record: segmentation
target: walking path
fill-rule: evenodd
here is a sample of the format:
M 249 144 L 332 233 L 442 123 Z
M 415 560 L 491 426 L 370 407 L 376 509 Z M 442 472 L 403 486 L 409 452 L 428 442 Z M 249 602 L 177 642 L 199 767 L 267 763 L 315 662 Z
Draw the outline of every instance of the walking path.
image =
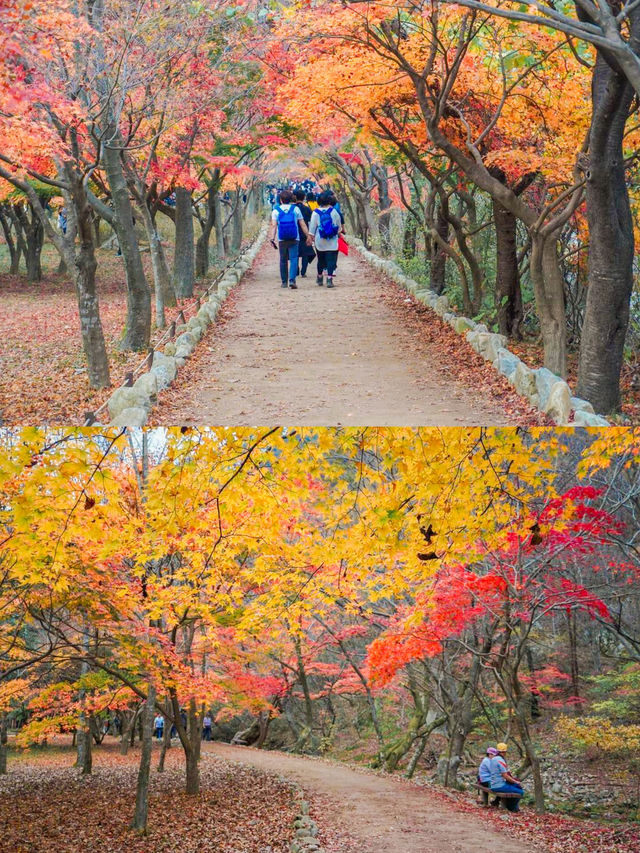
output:
M 281 289 L 276 253 L 267 241 L 252 267 L 221 313 L 223 320 L 212 328 L 195 355 L 196 362 L 183 369 L 176 385 L 162 396 L 160 406 L 152 413 L 153 424 L 251 425 L 289 422 L 301 425 L 494 425 L 522 423 L 516 415 L 509 416 L 499 401 L 460 380 L 455 359 L 418 335 L 388 300 L 391 284 L 353 252 L 348 258 L 341 256 L 334 290 L 315 285 L 315 265 L 306 279 L 298 279 L 299 290 Z
M 320 816 L 315 815 L 322 835 L 323 828 L 334 827 L 346 830 L 351 839 L 349 846 L 338 848 L 349 853 L 494 853 L 499 850 L 517 849 L 518 853 L 535 853 L 536 848 L 500 832 L 483 820 L 481 812 L 464 814 L 446 805 L 428 791 L 404 780 L 357 771 L 345 766 L 275 751 L 265 751 L 217 743 L 211 748 L 217 756 L 283 774 L 300 784 L 314 801 L 317 795 L 323 801 Z M 513 819 L 505 814 L 505 821 Z

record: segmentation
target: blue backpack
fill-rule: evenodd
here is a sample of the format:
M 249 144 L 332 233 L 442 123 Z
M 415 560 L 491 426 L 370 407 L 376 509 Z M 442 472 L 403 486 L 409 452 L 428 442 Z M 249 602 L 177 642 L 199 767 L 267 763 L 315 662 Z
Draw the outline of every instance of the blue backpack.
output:
M 332 239 L 337 235 L 340 229 L 340 226 L 335 224 L 332 217 L 333 207 L 326 209 L 327 210 L 318 208 L 317 211 L 319 218 L 319 234 L 322 239 Z
M 278 212 L 278 239 L 282 241 L 287 240 L 298 240 L 298 229 L 296 213 L 297 208 L 293 205 L 290 205 L 289 210 L 285 211 L 279 206 L 274 207 Z

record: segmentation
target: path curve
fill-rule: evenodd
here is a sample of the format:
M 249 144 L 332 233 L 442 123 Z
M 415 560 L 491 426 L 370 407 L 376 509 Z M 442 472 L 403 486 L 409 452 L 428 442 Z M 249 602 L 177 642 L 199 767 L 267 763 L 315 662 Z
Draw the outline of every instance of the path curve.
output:
M 215 743 L 211 750 L 218 756 L 285 775 L 300 784 L 311 795 L 321 795 L 326 824 L 345 828 L 358 845 L 349 848 L 349 853 L 495 853 L 499 850 L 517 849 L 518 853 L 539 853 L 544 848 L 537 848 L 503 834 L 482 820 L 481 814 L 465 814 L 449 808 L 427 790 L 405 780 L 358 771 L 342 765 L 276 751 L 267 751 Z
M 394 286 L 353 251 L 348 258 L 341 256 L 334 290 L 316 286 L 313 269 L 295 292 L 280 286 L 276 252 L 267 241 L 222 314 L 222 322 L 214 325 L 200 344 L 194 362 L 184 369 L 184 378 L 163 395 L 151 419 L 155 425 L 177 424 L 249 425 L 289 422 L 304 426 L 371 425 L 392 426 L 499 425 L 520 423 L 515 416 L 507 415 L 499 402 L 459 379 L 455 359 L 420 338 L 384 298 Z

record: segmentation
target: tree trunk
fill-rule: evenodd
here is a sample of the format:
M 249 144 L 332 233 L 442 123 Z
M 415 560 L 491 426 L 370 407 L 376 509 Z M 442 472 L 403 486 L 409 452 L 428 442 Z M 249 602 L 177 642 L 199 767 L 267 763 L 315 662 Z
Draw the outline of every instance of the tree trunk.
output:
M 518 264 L 516 236 L 516 217 L 494 198 L 492 202 L 496 237 L 496 269 L 495 302 L 500 333 L 512 339 L 521 340 L 521 325 L 523 318 L 523 307 Z
M 144 709 L 142 713 L 142 726 L 143 730 L 140 761 L 137 782 L 135 808 L 131 828 L 140 834 L 146 834 L 148 814 L 148 797 L 153 741 L 153 724 L 155 709 L 156 690 L 154 686 L 150 684 Z
M 70 163 L 65 170 L 71 188 L 68 209 L 72 208 L 73 220 L 69 224 L 62 254 L 67 265 L 72 272 L 78 303 L 82 341 L 88 368 L 89 381 L 91 388 L 101 388 L 110 386 L 109 365 L 99 311 L 99 303 L 96 285 L 96 274 L 97 264 L 93 239 L 92 213 L 82 179 Z
M 163 329 L 166 325 L 165 308 L 176 306 L 176 300 L 167 263 L 161 241 L 146 201 L 142 200 L 138 207 L 142 218 L 149 243 L 154 283 L 155 309 L 156 328 Z
M 310 691 L 302 652 L 300 639 L 296 636 L 294 643 L 296 654 L 298 671 L 298 675 L 301 685 L 304 697 L 305 719 L 305 723 L 310 733 L 313 728 L 313 709 Z
M 244 211 L 242 199 L 242 190 L 238 189 L 234 195 L 234 208 L 232 220 L 232 244 L 231 242 L 232 253 L 237 254 L 240 250 L 242 244 L 243 234 L 243 217 Z
M 101 388 L 110 386 L 109 365 L 99 311 L 99 304 L 95 279 L 97 264 L 92 240 L 90 222 L 85 218 L 79 229 L 81 242 L 76 251 L 74 266 L 74 281 L 78 302 L 83 347 L 88 367 L 89 383 L 92 388 Z
M 216 232 L 216 252 L 218 259 L 223 260 L 225 259 L 227 254 L 223 223 L 222 206 L 219 193 L 217 190 L 214 195 L 215 228 Z
M 147 349 L 150 341 L 151 325 L 151 294 L 145 275 L 134 223 L 133 210 L 119 149 L 108 145 L 103 148 L 103 161 L 112 198 L 114 218 L 113 222 L 124 261 L 127 285 L 127 316 L 124 334 L 120 345 L 121 349 L 138 351 Z M 112 145 L 118 141 L 118 134 L 108 134 Z
M 23 233 L 25 246 L 24 250 L 27 278 L 28 282 L 36 282 L 42 279 L 41 255 L 44 239 L 44 229 L 39 216 L 30 201 L 27 208 L 22 204 L 15 207 L 15 212 Z M 44 206 L 39 198 L 38 203 L 42 209 Z
M 167 751 L 171 748 L 171 734 L 172 724 L 166 719 L 163 731 L 163 740 L 158 763 L 157 772 L 161 773 L 164 772 L 164 765 Z
M 378 189 L 378 193 L 380 213 L 379 222 L 380 244 L 382 253 L 386 255 L 390 252 L 391 244 L 390 240 L 391 236 L 391 215 L 390 211 L 391 205 L 389 194 L 388 176 L 386 167 L 371 163 L 371 172 L 376 182 Z
M 10 205 L 3 209 L 0 205 L 0 222 L 10 257 L 9 275 L 18 275 L 21 253 L 21 249 L 17 239 L 14 239 L 12 232 L 13 216 L 9 213 L 4 211 L 10 211 Z
M 209 269 L 209 249 L 211 233 L 216 223 L 216 210 L 215 197 L 218 191 L 218 180 L 214 178 L 209 185 L 207 192 L 207 216 L 201 226 L 201 232 L 196 244 L 196 275 L 199 277 L 205 277 Z
M 412 779 L 418 763 L 424 752 L 428 739 L 425 735 L 424 737 L 419 738 L 417 742 L 412 756 L 407 767 L 405 775 L 407 779 Z
M 447 255 L 436 239 L 432 241 L 430 272 L 430 288 L 438 294 L 442 294 L 446 285 L 446 261 Z M 438 205 L 438 208 L 435 225 L 435 229 L 444 242 L 448 242 L 449 236 L 449 223 L 442 205 Z
M 544 348 L 544 366 L 561 377 L 566 377 L 566 327 L 564 297 L 564 283 L 557 254 L 557 243 L 556 234 L 544 237 L 538 233 L 532 233 L 532 241 L 530 263 L 531 278 L 534 290 Z
M 578 656 L 577 650 L 578 646 L 576 619 L 576 611 L 572 609 L 567 612 L 567 621 L 569 645 L 569 650 L 572 690 L 573 697 L 580 699 L 580 680 Z M 573 707 L 579 713 L 581 709 L 581 703 L 577 702 Z
M 403 239 L 403 247 L 402 252 L 404 257 L 408 259 L 413 258 L 416 253 L 417 223 L 412 214 L 408 213 L 405 217 Z
M 192 296 L 195 276 L 194 255 L 194 232 L 191 195 L 190 191 L 183 187 L 177 187 L 175 193 L 176 197 L 175 216 L 175 243 L 174 272 L 173 276 L 175 292 L 179 298 L 188 298 Z
M 190 750 L 185 752 L 186 762 L 186 793 L 192 795 L 198 794 L 200 789 L 200 779 L 198 758 L 195 749 Z
M 516 710 L 516 721 L 528 764 L 531 768 L 534 785 L 534 795 L 536 811 L 542 815 L 545 811 L 545 803 L 544 786 L 539 759 L 529 733 L 529 728 L 524 713 L 520 710 Z
M 267 736 L 271 718 L 271 713 L 267 711 L 259 712 L 258 719 L 259 735 L 254 747 L 260 750 L 263 746 Z
M 76 740 L 77 750 L 76 767 L 80 770 L 82 775 L 87 775 L 91 774 L 92 768 L 92 738 L 87 716 L 85 711 L 81 711 L 79 717 L 77 736 Z
M 34 216 L 26 235 L 27 239 L 26 242 L 27 249 L 25 258 L 27 279 L 28 282 L 36 282 L 41 281 L 43 276 L 41 262 L 41 253 L 43 245 L 43 229 L 39 222 Z
M 0 775 L 5 775 L 7 771 L 8 735 L 8 716 L 6 712 L 0 715 Z
M 589 272 L 585 312 L 581 340 L 577 394 L 591 402 L 597 412 L 606 414 L 620 408 L 620 374 L 629 319 L 629 306 L 633 283 L 634 233 L 625 176 L 623 145 L 624 132 L 634 91 L 623 75 L 618 73 L 608 65 L 602 55 L 598 53 L 592 79 L 593 111 L 589 140 L 589 166 L 587 170 L 586 200 L 589 231 Z

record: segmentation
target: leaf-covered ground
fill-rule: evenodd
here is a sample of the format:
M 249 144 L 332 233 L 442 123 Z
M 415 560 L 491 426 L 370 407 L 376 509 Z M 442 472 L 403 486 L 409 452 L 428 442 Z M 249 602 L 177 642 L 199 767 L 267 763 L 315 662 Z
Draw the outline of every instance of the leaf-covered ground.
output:
M 616 425 L 633 425 L 640 424 L 640 352 L 634 352 L 624 362 L 621 374 L 621 389 L 622 403 L 620 413 L 610 418 Z M 536 368 L 543 366 L 544 356 L 542 346 L 529 340 L 518 343 L 511 343 L 509 348 L 531 367 Z M 578 364 L 578 352 L 570 349 L 567 354 L 568 382 L 573 390 L 577 386 Z
M 224 761 L 212 756 L 204 746 L 201 764 L 201 795 L 196 797 L 184 794 L 183 750 L 172 748 L 168 754 L 165 772 L 161 775 L 152 769 L 148 837 L 138 837 L 129 828 L 135 796 L 138 750 L 123 758 L 113 744 L 95 751 L 93 774 L 82 778 L 72 766 L 73 754 L 69 749 L 33 751 L 26 756 L 10 760 L 9 774 L 0 778 L 0 852 L 5 853 L 153 853 L 283 853 L 288 850 L 296 808 L 290 786 L 275 775 Z M 154 748 L 154 766 L 159 751 Z
M 443 355 L 439 367 L 449 373 L 452 379 L 462 382 L 476 389 L 478 394 L 499 404 L 507 415 L 515 422 L 528 425 L 554 425 L 548 417 L 530 405 L 527 400 L 519 395 L 505 377 L 500 374 L 457 333 L 430 308 L 407 294 L 399 285 L 389 281 L 389 286 L 383 297 L 392 310 L 402 317 L 402 321 L 413 337 L 417 351 L 434 345 Z
M 43 281 L 29 285 L 23 276 L 0 275 L 0 315 L 2 319 L 2 334 L 0 338 L 0 361 L 2 368 L 0 379 L 0 415 L 6 424 L 81 424 L 84 411 L 95 411 L 110 394 L 111 390 L 93 391 L 89 386 L 80 336 L 77 302 L 73 286 L 67 278 L 51 272 L 53 258 L 46 256 L 46 273 Z M 123 331 L 126 312 L 126 291 L 122 261 L 112 250 L 100 250 L 98 254 L 99 264 L 97 277 L 101 316 L 110 363 L 112 384 L 116 387 L 143 357 L 140 353 L 122 352 L 118 347 Z M 193 313 L 192 304 L 195 299 L 183 301 L 182 306 L 187 316 Z M 169 317 L 177 316 L 179 309 L 175 308 L 167 312 Z M 155 330 L 153 340 L 157 340 L 162 333 Z M 150 261 L 147 253 L 144 258 L 147 267 Z M 152 300 L 153 322 L 156 318 Z

